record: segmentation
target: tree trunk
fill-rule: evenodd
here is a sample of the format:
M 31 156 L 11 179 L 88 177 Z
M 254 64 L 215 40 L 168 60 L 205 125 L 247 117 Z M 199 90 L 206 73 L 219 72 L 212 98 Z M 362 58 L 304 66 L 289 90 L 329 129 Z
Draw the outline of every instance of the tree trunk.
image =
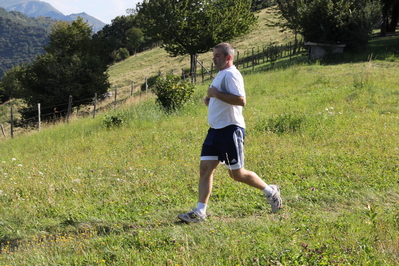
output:
M 384 6 L 382 12 L 382 21 L 380 33 L 380 37 L 385 37 L 386 35 L 387 26 L 388 18 L 388 7 L 386 6 Z
M 397 24 L 398 24 L 399 14 L 399 3 L 395 3 L 395 5 L 393 7 L 391 17 L 391 23 L 389 25 L 389 32 L 393 32 L 393 34 L 396 30 Z
M 191 81 L 192 83 L 196 83 L 196 79 L 197 65 L 197 60 L 198 54 L 190 54 L 190 73 Z

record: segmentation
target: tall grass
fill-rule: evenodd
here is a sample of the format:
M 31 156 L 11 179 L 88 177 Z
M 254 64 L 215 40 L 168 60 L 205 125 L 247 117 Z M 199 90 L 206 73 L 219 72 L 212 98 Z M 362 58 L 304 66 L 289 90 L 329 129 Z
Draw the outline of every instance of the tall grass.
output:
M 285 207 L 279 214 L 271 214 L 268 205 L 258 190 L 231 181 L 222 166 L 215 174 L 215 184 L 209 209 L 212 216 L 203 224 L 188 225 L 177 222 L 176 215 L 196 205 L 199 150 L 206 130 L 206 108 L 201 101 L 207 85 L 198 86 L 193 100 L 179 113 L 167 116 L 157 107 L 154 98 L 107 114 L 117 116 L 123 114 L 124 123 L 114 127 L 104 127 L 105 116 L 80 120 L 2 142 L 0 160 L 1 249 L 0 264 L 5 265 L 344 265 L 395 265 L 399 263 L 399 223 L 398 182 L 399 162 L 398 129 L 399 125 L 397 63 L 381 61 L 363 62 L 331 65 L 305 64 L 245 76 L 248 102 L 245 112 L 247 123 L 246 166 L 260 175 L 269 183 L 280 184 Z
M 0 265 L 399 265 L 399 190 L 398 186 L 399 164 L 399 105 L 398 56 L 394 49 L 397 43 L 392 39 L 376 39 L 364 54 L 350 54 L 311 63 L 298 59 L 295 64 L 276 64 L 273 69 L 260 67 L 245 73 L 247 105 L 244 109 L 247 124 L 246 151 L 246 167 L 256 172 L 270 184 L 278 184 L 281 188 L 285 208 L 273 215 L 261 192 L 231 180 L 222 165 L 217 169 L 209 209 L 210 217 L 205 223 L 188 225 L 177 221 L 177 214 L 189 210 L 196 205 L 199 151 L 207 128 L 207 109 L 202 100 L 208 84 L 198 85 L 191 101 L 179 112 L 169 115 L 162 112 L 151 97 L 94 118 L 80 119 L 0 142 Z M 131 75 L 143 75 L 152 71 L 134 61 L 141 56 L 156 65 L 148 54 L 142 54 L 116 65 L 110 71 L 112 80 L 121 84 Z M 119 122 L 115 124 L 110 117 L 116 117 Z

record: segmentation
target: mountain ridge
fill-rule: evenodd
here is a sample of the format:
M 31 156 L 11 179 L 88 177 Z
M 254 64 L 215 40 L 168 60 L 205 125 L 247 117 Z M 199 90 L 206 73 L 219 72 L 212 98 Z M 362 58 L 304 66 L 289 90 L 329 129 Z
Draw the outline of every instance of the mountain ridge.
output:
M 92 26 L 94 32 L 97 32 L 103 28 L 106 24 L 100 20 L 84 12 L 79 13 L 75 14 L 65 15 L 50 4 L 44 1 L 36 0 L 0 0 L 0 7 L 2 7 L 8 11 L 17 11 L 31 17 L 41 17 L 39 16 L 48 17 L 58 20 L 71 21 L 75 20 L 79 16 L 83 18 L 83 20 L 88 22 L 88 24 Z

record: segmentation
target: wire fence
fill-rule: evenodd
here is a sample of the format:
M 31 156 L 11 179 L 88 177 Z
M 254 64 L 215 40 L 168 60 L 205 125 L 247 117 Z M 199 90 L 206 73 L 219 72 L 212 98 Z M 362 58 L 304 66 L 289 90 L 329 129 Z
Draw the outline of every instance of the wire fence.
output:
M 126 96 L 127 91 L 121 90 L 117 87 L 99 97 L 96 92 L 93 97 L 74 101 L 72 95 L 62 103 L 50 106 L 42 106 L 39 102 L 36 108 L 24 109 L 33 115 L 26 119 L 24 119 L 19 112 L 18 105 L 11 101 L 4 104 L 0 107 L 0 139 L 5 138 L 13 137 L 27 131 L 36 130 L 40 131 L 43 125 L 49 125 L 62 122 L 67 123 L 73 118 L 96 117 L 97 114 L 107 112 L 117 108 L 130 99 L 135 98 L 139 101 L 148 95 L 148 90 L 135 89 L 132 81 L 132 88 L 129 92 L 130 94 Z M 91 101 L 91 104 L 80 105 L 82 103 L 86 103 Z
M 100 112 L 106 112 L 113 109 L 130 99 L 135 97 L 139 102 L 143 96 L 146 96 L 151 88 L 154 77 L 146 77 L 144 83 L 135 85 L 134 81 L 129 81 L 130 85 L 120 87 L 116 86 L 110 91 L 104 95 L 100 96 L 96 94 L 90 98 L 75 100 L 71 96 L 62 103 L 50 106 L 41 106 L 39 102 L 37 107 L 26 110 L 33 114 L 29 119 L 24 119 L 16 108 L 16 105 L 11 101 L 0 106 L 0 138 L 8 138 L 29 130 L 41 130 L 43 124 L 54 124 L 60 122 L 68 123 L 72 116 L 79 118 L 93 116 Z M 290 59 L 296 54 L 301 53 L 307 50 L 302 41 L 297 43 L 292 42 L 284 45 L 279 45 L 271 44 L 260 46 L 247 50 L 236 52 L 235 65 L 241 69 L 249 69 L 254 70 L 256 66 L 261 65 L 272 67 L 278 59 Z M 181 78 L 184 79 L 190 78 L 192 82 L 202 82 L 213 79 L 217 71 L 211 62 L 208 69 L 204 62 L 196 61 L 199 66 L 199 70 L 193 75 L 186 69 L 181 69 Z M 178 75 L 174 69 L 169 72 L 174 75 Z M 157 76 L 163 76 L 160 71 Z M 92 104 L 81 104 L 88 102 Z
M 277 44 L 271 43 L 257 46 L 250 49 L 242 50 L 236 50 L 236 53 L 234 62 L 237 68 L 242 69 L 249 69 L 254 72 L 256 66 L 262 65 L 265 68 L 272 68 L 279 59 L 286 59 L 289 63 L 295 55 L 308 53 L 308 47 L 306 47 L 303 40 L 295 42 L 291 42 L 284 44 Z M 196 73 L 191 74 L 188 69 L 182 69 L 181 75 L 182 79 L 190 78 L 194 82 L 203 82 L 213 78 L 217 71 L 214 67 L 213 62 L 207 63 L 197 60 L 197 63 L 200 67 Z M 176 74 L 176 71 L 173 69 L 169 71 L 172 74 Z M 158 76 L 163 75 L 160 71 Z

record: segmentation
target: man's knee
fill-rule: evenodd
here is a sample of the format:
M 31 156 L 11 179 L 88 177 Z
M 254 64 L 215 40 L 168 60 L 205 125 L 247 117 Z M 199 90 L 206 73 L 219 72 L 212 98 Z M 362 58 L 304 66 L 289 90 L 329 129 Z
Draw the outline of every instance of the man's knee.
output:
M 243 168 L 236 170 L 229 170 L 229 174 L 232 179 L 239 182 L 243 182 L 243 181 L 245 178 L 245 169 Z

